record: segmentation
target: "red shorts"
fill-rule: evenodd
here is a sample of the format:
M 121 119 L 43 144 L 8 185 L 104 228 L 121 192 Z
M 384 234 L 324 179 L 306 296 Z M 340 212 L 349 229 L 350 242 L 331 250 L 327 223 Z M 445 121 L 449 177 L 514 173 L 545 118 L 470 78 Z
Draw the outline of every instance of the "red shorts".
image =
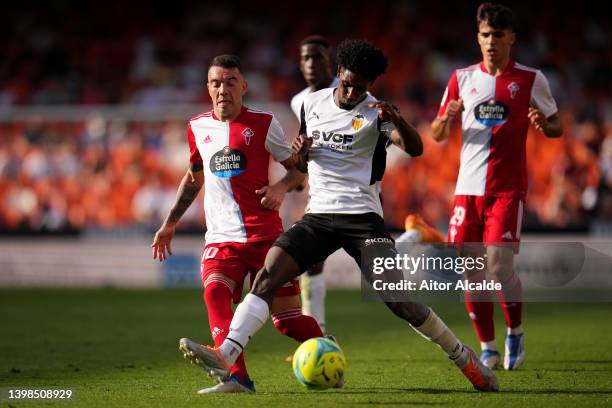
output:
M 486 245 L 504 243 L 509 244 L 517 252 L 520 238 L 523 208 L 523 202 L 520 198 L 507 197 L 485 196 L 456 195 L 453 210 L 448 229 L 448 241 L 455 243 L 481 242 Z
M 213 243 L 205 246 L 201 259 L 201 278 L 204 286 L 209 275 L 215 273 L 220 274 L 233 280 L 236 284 L 233 293 L 233 299 L 234 303 L 239 303 L 242 295 L 244 279 L 250 273 L 250 283 L 252 284 L 257 273 L 263 266 L 267 253 L 274 242 L 274 240 L 245 243 L 238 243 L 234 242 L 220 243 Z M 277 291 L 275 297 L 284 297 L 298 295 L 300 294 L 299 280 L 295 279 L 286 284 Z M 229 284 L 221 278 L 219 278 L 220 283 Z

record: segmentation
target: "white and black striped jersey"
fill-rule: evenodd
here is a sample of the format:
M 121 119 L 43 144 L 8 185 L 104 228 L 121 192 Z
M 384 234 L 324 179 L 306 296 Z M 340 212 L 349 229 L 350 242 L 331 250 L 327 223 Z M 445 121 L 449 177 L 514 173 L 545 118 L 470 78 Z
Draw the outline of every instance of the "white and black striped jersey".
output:
M 386 163 L 386 147 L 389 142 L 388 136 L 395 128 L 392 123 L 381 121 L 378 116 L 378 109 L 368 106 L 377 100 L 369 93 L 363 101 L 350 110 L 346 110 L 337 106 L 333 99 L 335 88 L 327 88 L 305 96 L 301 114 L 301 125 L 300 134 L 305 134 L 314 140 L 308 155 L 309 191 L 309 202 L 305 212 L 315 213 L 359 214 L 373 212 L 382 216 L 382 207 L 376 182 L 382 179 Z

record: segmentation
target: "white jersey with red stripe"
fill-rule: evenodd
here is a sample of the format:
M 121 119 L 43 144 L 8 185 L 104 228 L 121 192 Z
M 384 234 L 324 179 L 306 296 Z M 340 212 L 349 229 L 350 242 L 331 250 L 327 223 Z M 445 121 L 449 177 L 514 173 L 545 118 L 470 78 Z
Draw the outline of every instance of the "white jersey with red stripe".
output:
M 496 76 L 488 73 L 482 63 L 456 70 L 451 77 L 443 97 L 438 115 L 442 116 L 451 100 L 462 99 L 465 108 L 461 116 L 463 141 L 460 160 L 460 167 L 455 194 L 460 195 L 491 196 L 506 196 L 524 199 L 527 188 L 526 157 L 526 140 L 529 123 L 528 110 L 531 105 L 537 108 L 548 118 L 557 112 L 557 106 L 552 96 L 548 82 L 542 72 L 510 61 L 501 74 Z
M 207 243 L 232 242 L 243 243 L 275 239 L 282 231 L 281 221 L 277 211 L 266 209 L 260 203 L 262 197 L 254 192 L 269 184 L 268 176 L 270 155 L 279 163 L 291 157 L 291 149 L 280 124 L 273 114 L 243 107 L 237 118 L 230 122 L 220 121 L 212 110 L 195 117 L 188 122 L 187 131 L 190 149 L 190 162 L 194 165 L 202 164 L 204 172 L 204 205 L 207 229 L 205 238 Z

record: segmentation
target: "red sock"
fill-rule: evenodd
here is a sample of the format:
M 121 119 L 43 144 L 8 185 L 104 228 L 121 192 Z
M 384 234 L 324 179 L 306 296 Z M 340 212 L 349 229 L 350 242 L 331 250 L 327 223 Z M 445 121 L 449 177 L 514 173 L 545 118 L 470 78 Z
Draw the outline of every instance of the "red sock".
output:
M 515 328 L 521 325 L 522 321 L 522 285 L 520 279 L 514 271 L 509 279 L 502 283 L 502 290 L 496 292 L 498 298 L 504 314 L 506 322 L 506 326 L 509 328 Z
M 298 307 L 274 314 L 272 314 L 272 320 L 276 328 L 283 334 L 296 340 L 301 343 L 311 338 L 320 337 L 324 336 L 319 326 L 314 318 L 302 314 L 301 308 Z
M 217 347 L 221 345 L 229 332 L 229 327 L 233 316 L 233 312 L 231 308 L 232 294 L 226 283 L 219 281 L 207 282 L 204 292 L 204 298 L 208 313 L 209 324 L 213 340 Z M 231 368 L 230 373 L 242 380 L 248 379 L 248 375 L 243 355 L 242 353 Z
M 477 335 L 481 343 L 493 341 L 495 338 L 494 321 L 493 319 L 494 305 L 491 301 L 485 301 L 490 298 L 488 292 L 475 292 L 465 291 L 465 300 L 466 308 L 471 319 Z

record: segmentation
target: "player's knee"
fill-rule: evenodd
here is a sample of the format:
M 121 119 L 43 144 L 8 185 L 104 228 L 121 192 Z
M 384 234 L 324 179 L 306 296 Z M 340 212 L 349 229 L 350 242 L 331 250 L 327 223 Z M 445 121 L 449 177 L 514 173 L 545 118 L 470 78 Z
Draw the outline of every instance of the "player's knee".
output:
M 270 273 L 266 268 L 262 268 L 258 273 L 254 281 L 251 293 L 269 302 L 270 303 L 272 301 L 274 293 L 278 289 L 271 278 Z
M 321 274 L 323 271 L 324 262 L 320 262 L 311 266 L 308 270 L 307 273 L 309 276 L 315 276 Z
M 488 262 L 488 272 L 492 279 L 498 280 L 505 280 L 507 276 L 512 273 L 512 268 L 506 265 L 499 259 L 493 259 Z
M 235 288 L 236 283 L 232 279 L 221 274 L 215 274 L 208 275 L 204 283 L 204 299 L 207 304 L 214 302 L 218 299 L 225 297 L 229 293 L 230 297 L 231 296 Z

